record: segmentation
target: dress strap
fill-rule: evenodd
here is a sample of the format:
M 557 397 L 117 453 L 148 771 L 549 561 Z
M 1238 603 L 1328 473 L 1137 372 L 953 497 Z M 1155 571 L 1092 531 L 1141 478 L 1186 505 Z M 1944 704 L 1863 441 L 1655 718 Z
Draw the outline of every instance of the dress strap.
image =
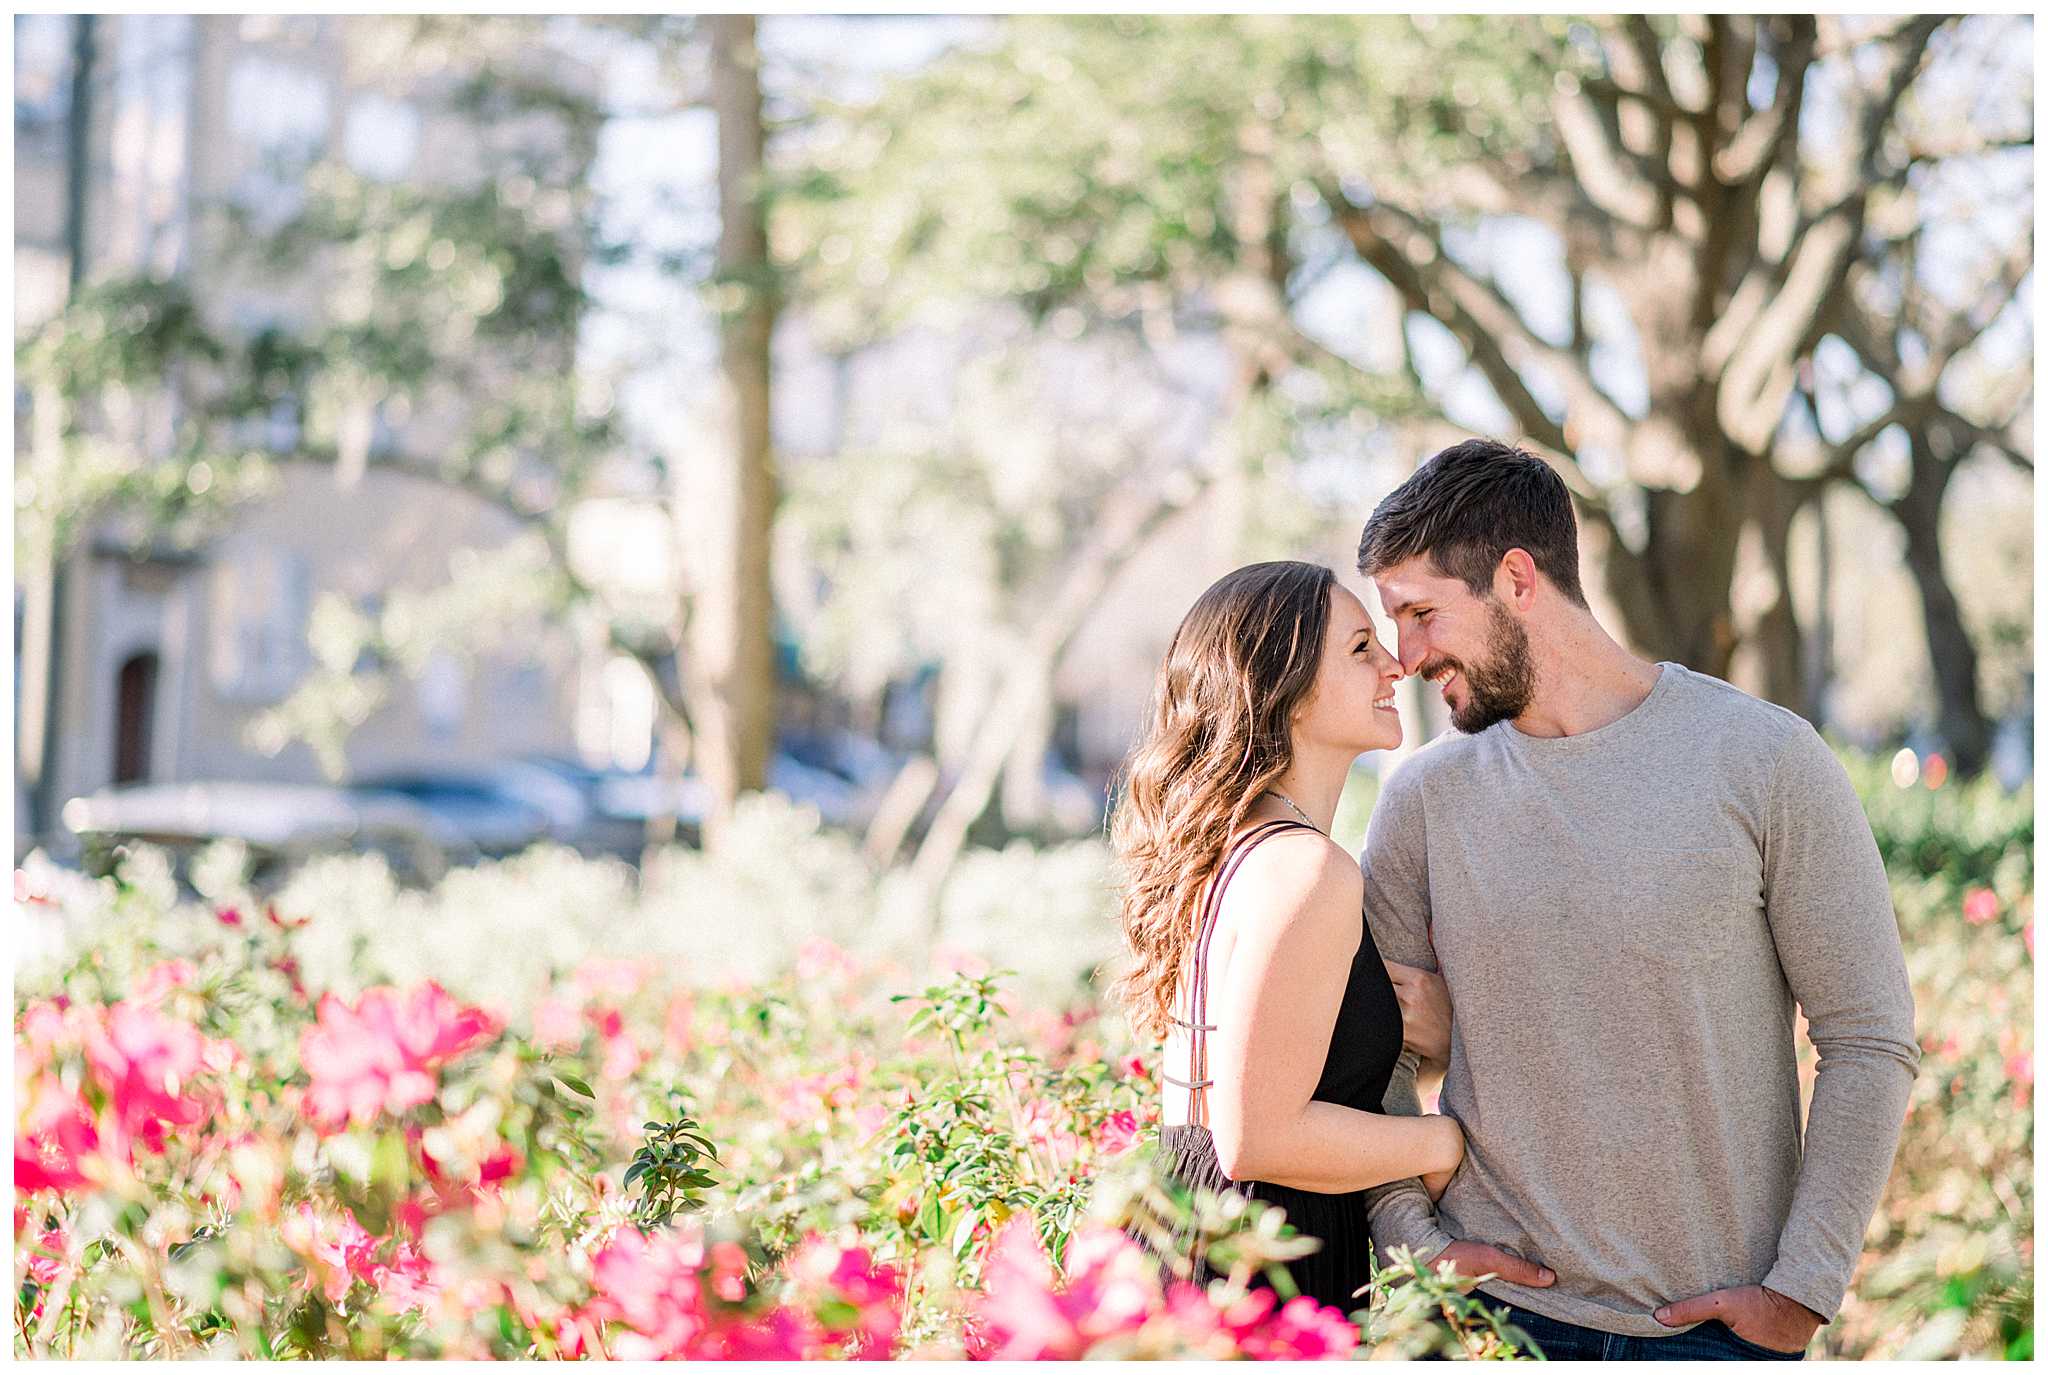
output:
M 1215 1083 L 1209 1072 L 1206 1032 L 1218 1029 L 1207 1021 L 1207 953 L 1217 925 L 1224 889 L 1239 866 L 1258 843 L 1287 829 L 1317 829 L 1289 819 L 1272 819 L 1247 831 L 1230 847 L 1204 895 L 1194 943 L 1189 989 L 1191 1021 L 1173 1017 L 1169 1020 L 1190 1030 L 1190 1079 L 1183 1080 L 1162 1074 L 1162 1079 L 1189 1090 L 1189 1124 L 1208 1126 L 1206 1089 Z

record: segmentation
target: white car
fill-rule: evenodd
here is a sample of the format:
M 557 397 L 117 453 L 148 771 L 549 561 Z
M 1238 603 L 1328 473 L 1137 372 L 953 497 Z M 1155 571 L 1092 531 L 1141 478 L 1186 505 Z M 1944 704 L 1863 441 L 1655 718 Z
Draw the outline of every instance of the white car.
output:
M 433 813 L 404 797 L 317 785 L 196 779 L 188 782 L 111 787 L 66 801 L 60 813 L 64 825 L 82 839 L 106 842 L 133 839 L 184 851 L 224 837 L 242 841 L 261 857 L 291 862 L 317 852 L 378 850 L 401 868 L 427 878 L 445 871 L 449 856 L 466 851 L 465 837 Z

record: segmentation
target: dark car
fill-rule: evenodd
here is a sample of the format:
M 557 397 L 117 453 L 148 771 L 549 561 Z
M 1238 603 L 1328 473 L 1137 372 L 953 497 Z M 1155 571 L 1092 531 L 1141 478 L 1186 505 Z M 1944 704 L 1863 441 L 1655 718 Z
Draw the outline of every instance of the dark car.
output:
M 513 854 L 550 835 L 550 818 L 545 809 L 515 795 L 503 782 L 486 773 L 449 773 L 392 775 L 356 782 L 350 791 L 367 795 L 394 795 L 405 798 L 441 820 L 461 838 L 461 848 L 476 856 L 499 857 Z

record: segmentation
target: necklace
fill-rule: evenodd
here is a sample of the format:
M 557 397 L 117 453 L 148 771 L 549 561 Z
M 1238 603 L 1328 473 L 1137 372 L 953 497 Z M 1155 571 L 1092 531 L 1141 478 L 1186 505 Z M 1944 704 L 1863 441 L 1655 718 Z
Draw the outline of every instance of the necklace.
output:
M 1277 789 L 1267 789 L 1271 794 L 1292 810 L 1306 823 L 1320 834 L 1322 830 L 1301 808 L 1288 797 Z

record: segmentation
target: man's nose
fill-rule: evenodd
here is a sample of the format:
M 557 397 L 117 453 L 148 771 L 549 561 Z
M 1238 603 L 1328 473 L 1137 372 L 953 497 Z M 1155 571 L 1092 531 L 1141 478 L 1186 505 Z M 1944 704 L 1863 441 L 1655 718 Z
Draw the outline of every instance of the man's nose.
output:
M 1411 632 L 1399 636 L 1398 645 L 1400 653 L 1399 661 L 1404 674 L 1413 677 L 1426 657 L 1426 647 L 1420 634 Z

